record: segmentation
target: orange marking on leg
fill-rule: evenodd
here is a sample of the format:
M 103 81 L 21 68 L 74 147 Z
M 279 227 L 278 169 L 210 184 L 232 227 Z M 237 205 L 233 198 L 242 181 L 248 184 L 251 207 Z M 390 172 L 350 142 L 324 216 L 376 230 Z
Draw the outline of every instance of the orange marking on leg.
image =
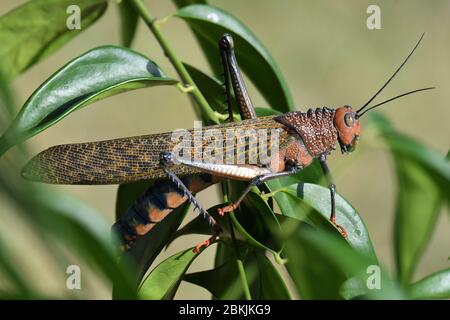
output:
M 336 224 L 336 226 L 340 231 L 343 237 L 346 238 L 348 237 L 348 234 L 345 228 L 342 226 L 338 224 Z
M 335 217 L 331 217 L 333 218 L 330 218 L 330 220 L 339 230 L 341 234 L 344 238 L 347 238 L 348 236 L 348 234 L 345 228 L 342 226 L 336 223 Z
M 219 214 L 219 215 L 224 216 L 226 212 L 227 213 L 228 213 L 232 211 L 236 210 L 237 206 L 233 203 L 233 204 L 228 205 L 222 208 L 220 208 L 217 210 Z
M 216 233 L 208 239 L 201 242 L 197 244 L 195 248 L 194 247 L 193 252 L 197 254 L 201 252 L 203 247 L 205 249 L 216 241 L 218 237 L 218 234 Z

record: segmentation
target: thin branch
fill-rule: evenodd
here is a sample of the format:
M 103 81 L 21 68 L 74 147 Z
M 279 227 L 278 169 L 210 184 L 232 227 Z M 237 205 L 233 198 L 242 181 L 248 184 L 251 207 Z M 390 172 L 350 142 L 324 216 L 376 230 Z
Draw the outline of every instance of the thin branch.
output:
M 199 116 L 202 110 L 212 122 L 219 123 L 219 120 L 214 110 L 210 106 L 196 85 L 181 61 L 175 54 L 162 34 L 157 19 L 154 19 L 141 0 L 130 0 L 130 2 L 149 28 L 163 50 L 165 55 L 169 60 L 183 82 L 184 87 L 193 88 L 187 92 L 192 95 L 193 98 L 201 110 L 196 110 Z

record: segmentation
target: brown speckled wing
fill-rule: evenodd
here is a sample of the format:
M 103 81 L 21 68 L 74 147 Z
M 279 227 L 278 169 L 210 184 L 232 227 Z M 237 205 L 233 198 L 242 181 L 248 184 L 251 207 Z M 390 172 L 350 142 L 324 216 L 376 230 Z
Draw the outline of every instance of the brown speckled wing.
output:
M 172 132 L 140 136 L 95 142 L 60 145 L 52 147 L 36 155 L 26 166 L 22 172 L 23 177 L 30 180 L 55 184 L 121 184 L 135 181 L 165 178 L 164 174 L 159 167 L 159 159 L 161 151 L 172 151 L 176 143 L 171 140 Z M 222 132 L 229 128 L 280 129 L 280 143 L 285 143 L 289 138 L 288 134 L 280 123 L 273 120 L 273 117 L 264 117 L 255 119 L 247 120 L 237 123 L 229 123 L 222 125 L 206 127 L 202 129 L 218 129 Z M 172 169 L 175 174 L 182 176 L 201 172 L 200 170 L 185 165 L 176 165 Z M 202 139 L 203 146 L 211 142 Z M 246 153 L 255 146 L 247 146 Z

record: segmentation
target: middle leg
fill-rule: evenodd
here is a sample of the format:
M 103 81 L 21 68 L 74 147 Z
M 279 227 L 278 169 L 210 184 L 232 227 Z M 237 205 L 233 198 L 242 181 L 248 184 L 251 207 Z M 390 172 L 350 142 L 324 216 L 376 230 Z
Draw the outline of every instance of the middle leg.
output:
M 297 166 L 293 166 L 286 170 L 286 171 L 270 173 L 263 175 L 258 176 L 252 179 L 244 191 L 241 195 L 236 202 L 232 203 L 229 205 L 218 209 L 218 213 L 223 216 L 224 214 L 232 211 L 238 208 L 240 204 L 253 187 L 257 186 L 269 180 L 277 178 L 294 174 L 301 170 L 301 167 Z
M 329 219 L 340 231 L 343 237 L 346 238 L 348 235 L 344 227 L 336 223 L 335 201 L 336 187 L 334 183 L 328 166 L 326 162 L 326 156 L 322 154 L 319 158 L 319 162 L 321 166 L 323 172 L 328 181 L 330 193 L 331 203 L 331 214 Z

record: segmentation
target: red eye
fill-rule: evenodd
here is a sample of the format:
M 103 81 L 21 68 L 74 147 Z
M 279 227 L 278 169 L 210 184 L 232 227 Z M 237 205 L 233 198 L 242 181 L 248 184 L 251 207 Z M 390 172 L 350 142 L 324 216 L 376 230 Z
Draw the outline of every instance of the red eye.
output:
M 354 121 L 355 121 L 354 117 L 352 113 L 346 113 L 344 117 L 344 121 L 347 127 L 352 127 L 354 125 Z

